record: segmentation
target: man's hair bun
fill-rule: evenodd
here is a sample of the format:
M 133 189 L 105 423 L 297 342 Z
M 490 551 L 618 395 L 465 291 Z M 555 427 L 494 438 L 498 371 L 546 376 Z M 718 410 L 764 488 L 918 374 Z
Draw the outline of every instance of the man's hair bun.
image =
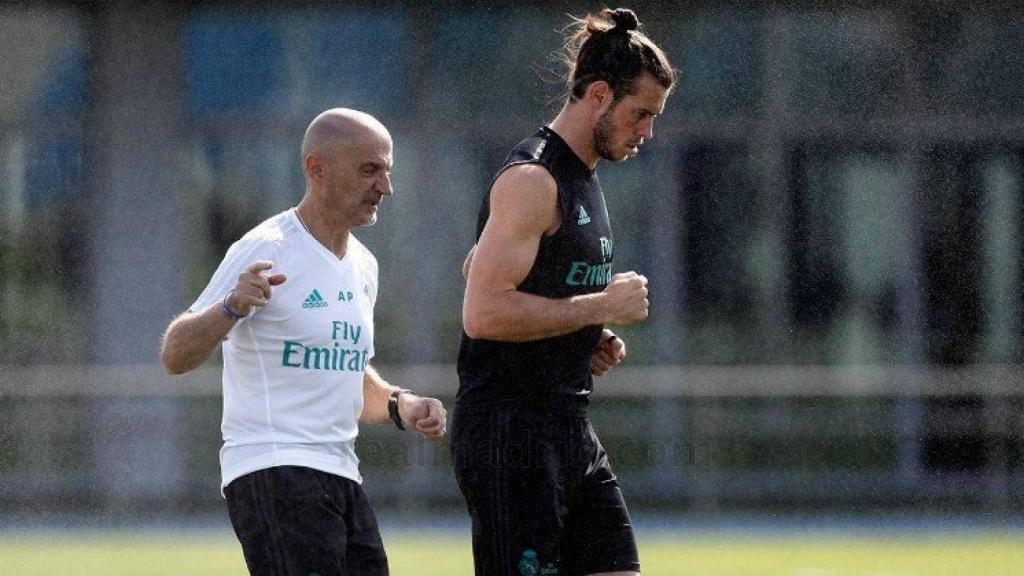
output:
M 665 90 L 670 90 L 675 81 L 675 73 L 663 51 L 638 30 L 640 24 L 635 13 L 627 8 L 610 9 L 606 7 L 596 15 L 590 14 L 583 18 L 573 18 L 574 22 L 563 46 L 563 60 L 568 70 L 567 84 L 570 102 L 575 102 L 584 96 L 588 86 L 596 81 L 604 81 L 612 87 L 616 100 L 634 92 L 637 80 L 644 73 L 650 74 Z
M 607 10 L 605 16 L 615 22 L 615 26 L 614 31 L 620 31 L 625 32 L 637 29 L 639 23 L 636 14 L 631 10 L 627 8 L 618 8 L 613 10 Z

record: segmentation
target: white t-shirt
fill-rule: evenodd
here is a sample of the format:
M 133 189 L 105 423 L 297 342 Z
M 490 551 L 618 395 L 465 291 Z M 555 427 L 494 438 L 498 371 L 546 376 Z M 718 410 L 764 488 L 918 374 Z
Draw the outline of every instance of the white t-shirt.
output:
M 236 323 L 223 344 L 223 446 L 220 453 L 223 488 L 236 478 L 256 470 L 283 465 L 305 466 L 361 482 L 354 446 L 363 399 L 362 386 L 366 363 L 374 356 L 373 309 L 377 293 L 378 266 L 375 257 L 351 234 L 345 258 L 339 259 L 305 230 L 292 208 L 256 226 L 230 247 L 216 272 L 190 310 L 199 313 L 220 300 L 237 285 L 238 276 L 255 260 L 270 260 L 275 266 L 263 275 L 286 274 L 286 282 L 273 288 L 268 305 Z

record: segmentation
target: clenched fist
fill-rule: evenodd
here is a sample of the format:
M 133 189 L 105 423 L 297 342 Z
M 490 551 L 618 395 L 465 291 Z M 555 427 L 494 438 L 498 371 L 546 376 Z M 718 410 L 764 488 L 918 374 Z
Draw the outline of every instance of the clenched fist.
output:
M 605 296 L 604 303 L 605 317 L 605 324 L 625 325 L 637 323 L 647 318 L 649 304 L 648 299 L 647 278 L 631 271 L 614 275 L 611 282 L 606 286 L 603 292 Z
M 420 433 L 427 441 L 438 441 L 446 434 L 446 411 L 441 402 L 433 398 L 425 398 L 406 393 L 399 396 L 399 414 L 404 422 L 410 425 L 412 429 Z
M 623 361 L 626 356 L 626 347 L 624 342 L 610 330 L 604 329 L 597 345 L 592 355 L 590 363 L 590 371 L 592 375 L 597 376 L 603 375 Z

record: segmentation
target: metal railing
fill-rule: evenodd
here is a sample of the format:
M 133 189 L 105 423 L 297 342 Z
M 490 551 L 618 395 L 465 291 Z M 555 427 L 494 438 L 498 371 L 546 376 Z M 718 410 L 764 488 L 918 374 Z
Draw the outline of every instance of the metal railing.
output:
M 862 509 L 932 509 L 1015 513 L 1024 508 L 1024 367 L 1015 365 L 977 365 L 958 368 L 895 366 L 743 366 L 621 367 L 597 382 L 590 413 L 632 507 L 715 512 L 734 508 L 782 508 L 854 511 Z M 168 377 L 156 366 L 48 366 L 25 368 L 5 367 L 0 374 L 0 508 L 42 513 L 129 513 L 216 509 L 219 505 L 220 367 L 205 367 L 182 377 Z M 448 445 L 428 444 L 388 426 L 363 426 L 358 444 L 367 490 L 381 508 L 454 511 L 461 508 Z M 453 365 L 381 366 L 387 380 L 451 402 L 458 383 Z

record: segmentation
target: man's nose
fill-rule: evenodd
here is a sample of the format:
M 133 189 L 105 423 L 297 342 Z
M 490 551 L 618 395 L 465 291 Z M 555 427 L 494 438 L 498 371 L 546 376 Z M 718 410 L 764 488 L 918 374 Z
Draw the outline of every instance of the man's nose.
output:
M 393 194 L 393 186 L 390 173 L 384 172 L 381 178 L 378 179 L 376 187 L 379 192 L 385 196 L 389 196 Z
M 646 121 L 640 125 L 640 136 L 646 140 L 650 140 L 653 136 L 653 119 L 651 119 Z

